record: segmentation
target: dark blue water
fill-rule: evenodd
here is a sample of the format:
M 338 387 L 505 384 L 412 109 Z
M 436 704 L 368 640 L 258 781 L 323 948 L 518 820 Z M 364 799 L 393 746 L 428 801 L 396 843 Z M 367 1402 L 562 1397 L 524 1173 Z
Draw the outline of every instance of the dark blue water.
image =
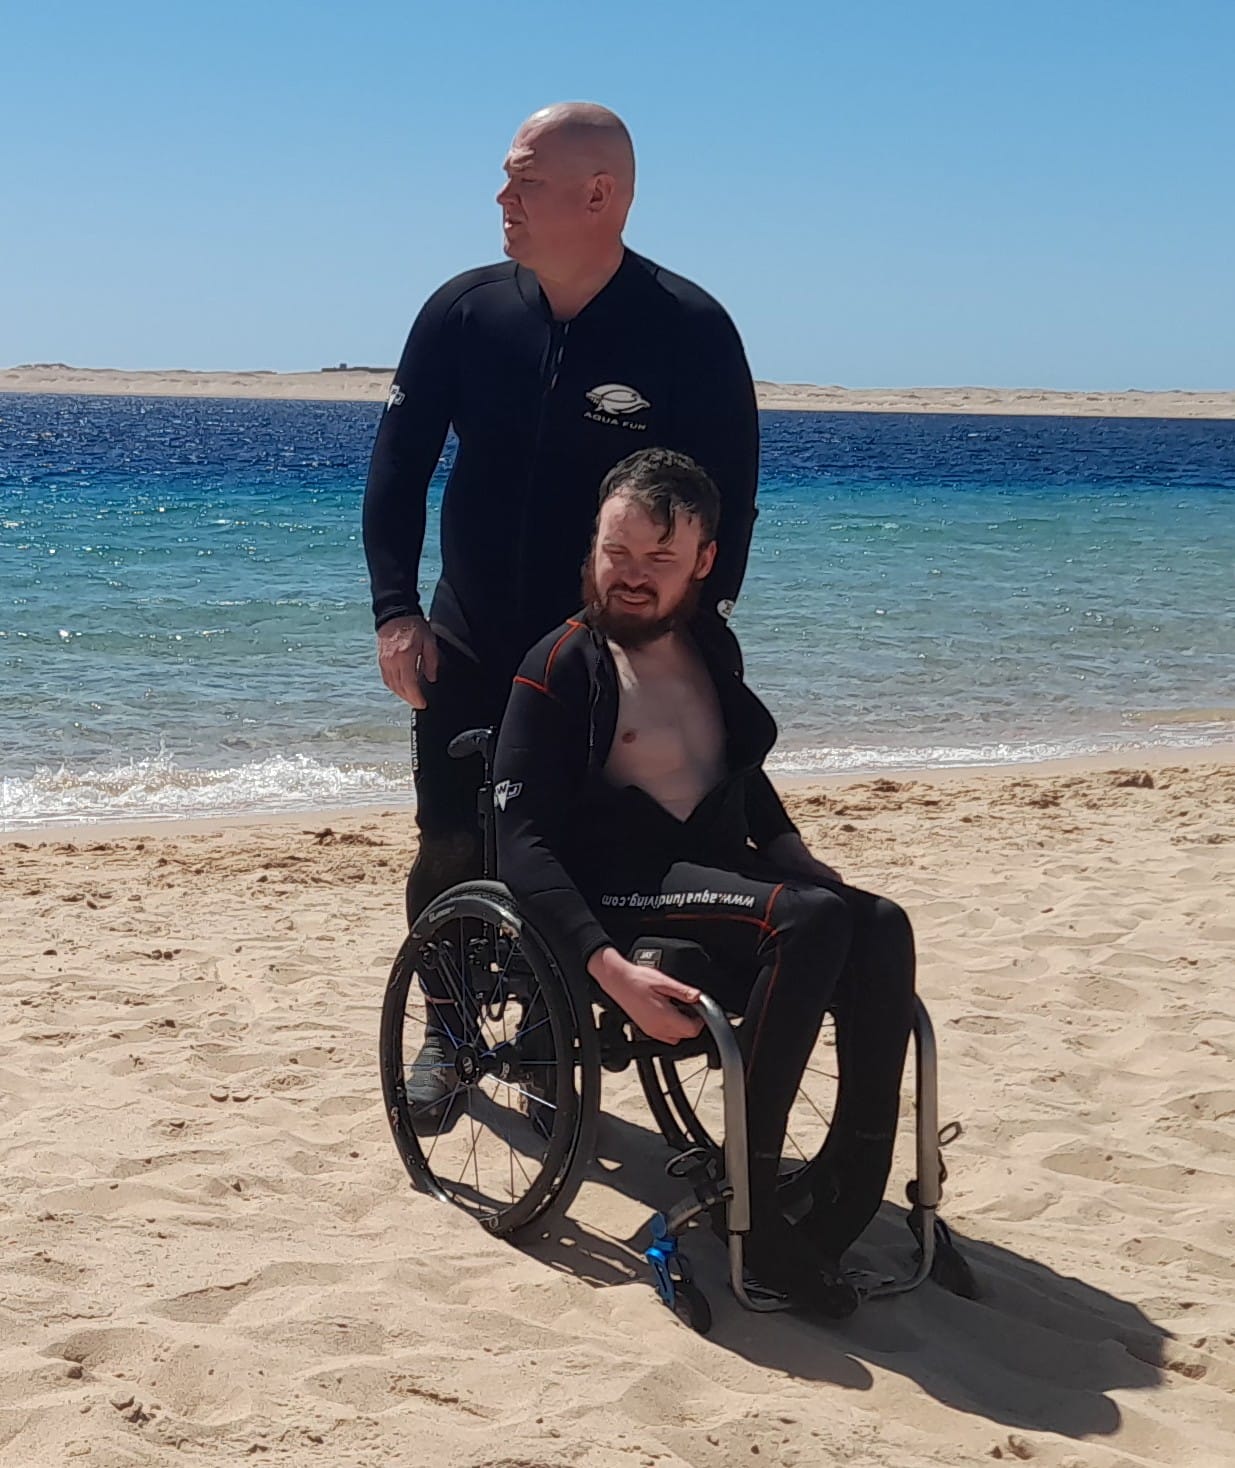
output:
M 752 678 L 783 726 L 776 766 L 804 772 L 1007 761 L 1152 743 L 1202 743 L 1230 737 L 1235 719 L 1235 422 L 764 413 L 761 517 L 736 623 Z M 214 812 L 406 797 L 406 718 L 376 675 L 358 518 L 364 474 L 379 408 L 360 404 L 0 395 L 0 817 L 8 825 L 78 815 Z M 422 581 L 430 587 L 437 564 L 432 526 Z M 449 448 L 431 494 L 439 501 Z

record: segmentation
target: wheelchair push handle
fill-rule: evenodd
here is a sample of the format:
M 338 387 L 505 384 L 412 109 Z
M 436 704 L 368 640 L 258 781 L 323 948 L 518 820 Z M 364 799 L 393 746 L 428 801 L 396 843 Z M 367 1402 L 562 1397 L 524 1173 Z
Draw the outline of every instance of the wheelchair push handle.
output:
M 496 744 L 496 729 L 489 727 L 478 727 L 463 731 L 454 737 L 448 745 L 448 754 L 453 759 L 467 758 L 475 754 L 480 754 L 484 760 L 486 784 L 491 780 Z

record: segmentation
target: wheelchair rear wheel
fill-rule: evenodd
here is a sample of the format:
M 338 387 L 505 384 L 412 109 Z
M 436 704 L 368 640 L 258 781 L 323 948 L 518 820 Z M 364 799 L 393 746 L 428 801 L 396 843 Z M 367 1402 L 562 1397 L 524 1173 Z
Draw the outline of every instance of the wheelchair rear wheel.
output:
M 577 997 L 543 941 L 518 913 L 509 892 L 497 882 L 475 881 L 448 890 L 426 908 L 397 956 L 387 987 L 381 1020 L 380 1059 L 385 1105 L 395 1144 L 416 1188 L 470 1212 L 494 1235 L 510 1236 L 569 1206 L 594 1147 L 600 1088 L 599 1054 L 590 1010 Z M 432 1069 L 444 1101 L 429 1109 L 409 1102 L 408 1088 Z M 438 1040 L 429 1060 L 420 1057 L 431 1020 Z
M 669 1146 L 678 1153 L 698 1146 L 720 1154 L 723 1147 L 723 1089 L 713 1047 L 709 1046 L 709 1053 L 678 1059 L 670 1047 L 665 1053 L 636 1062 L 650 1110 Z M 837 1071 L 834 1021 L 830 1013 L 825 1019 L 790 1112 L 780 1166 L 782 1185 L 791 1183 L 793 1178 L 819 1154 L 826 1139 L 834 1110 L 837 1087 Z

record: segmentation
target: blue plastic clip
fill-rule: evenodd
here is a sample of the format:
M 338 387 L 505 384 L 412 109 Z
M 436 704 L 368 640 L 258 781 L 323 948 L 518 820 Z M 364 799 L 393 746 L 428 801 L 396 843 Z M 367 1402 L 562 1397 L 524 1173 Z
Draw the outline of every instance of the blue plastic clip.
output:
M 672 1310 L 676 1301 L 676 1288 L 671 1268 L 677 1265 L 678 1251 L 678 1239 L 669 1233 L 668 1224 L 665 1214 L 657 1213 L 651 1221 L 652 1242 L 644 1255 L 654 1272 L 657 1291 L 663 1302 Z

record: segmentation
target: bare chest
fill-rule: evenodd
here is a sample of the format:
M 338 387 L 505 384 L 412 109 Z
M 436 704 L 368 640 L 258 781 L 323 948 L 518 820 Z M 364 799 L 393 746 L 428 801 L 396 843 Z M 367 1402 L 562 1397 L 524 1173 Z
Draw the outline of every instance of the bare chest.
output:
M 618 720 L 613 744 L 606 766 L 606 775 L 614 784 L 640 787 L 681 820 L 687 818 L 725 773 L 723 718 L 713 681 L 696 654 L 647 658 L 615 648 L 619 687 Z

